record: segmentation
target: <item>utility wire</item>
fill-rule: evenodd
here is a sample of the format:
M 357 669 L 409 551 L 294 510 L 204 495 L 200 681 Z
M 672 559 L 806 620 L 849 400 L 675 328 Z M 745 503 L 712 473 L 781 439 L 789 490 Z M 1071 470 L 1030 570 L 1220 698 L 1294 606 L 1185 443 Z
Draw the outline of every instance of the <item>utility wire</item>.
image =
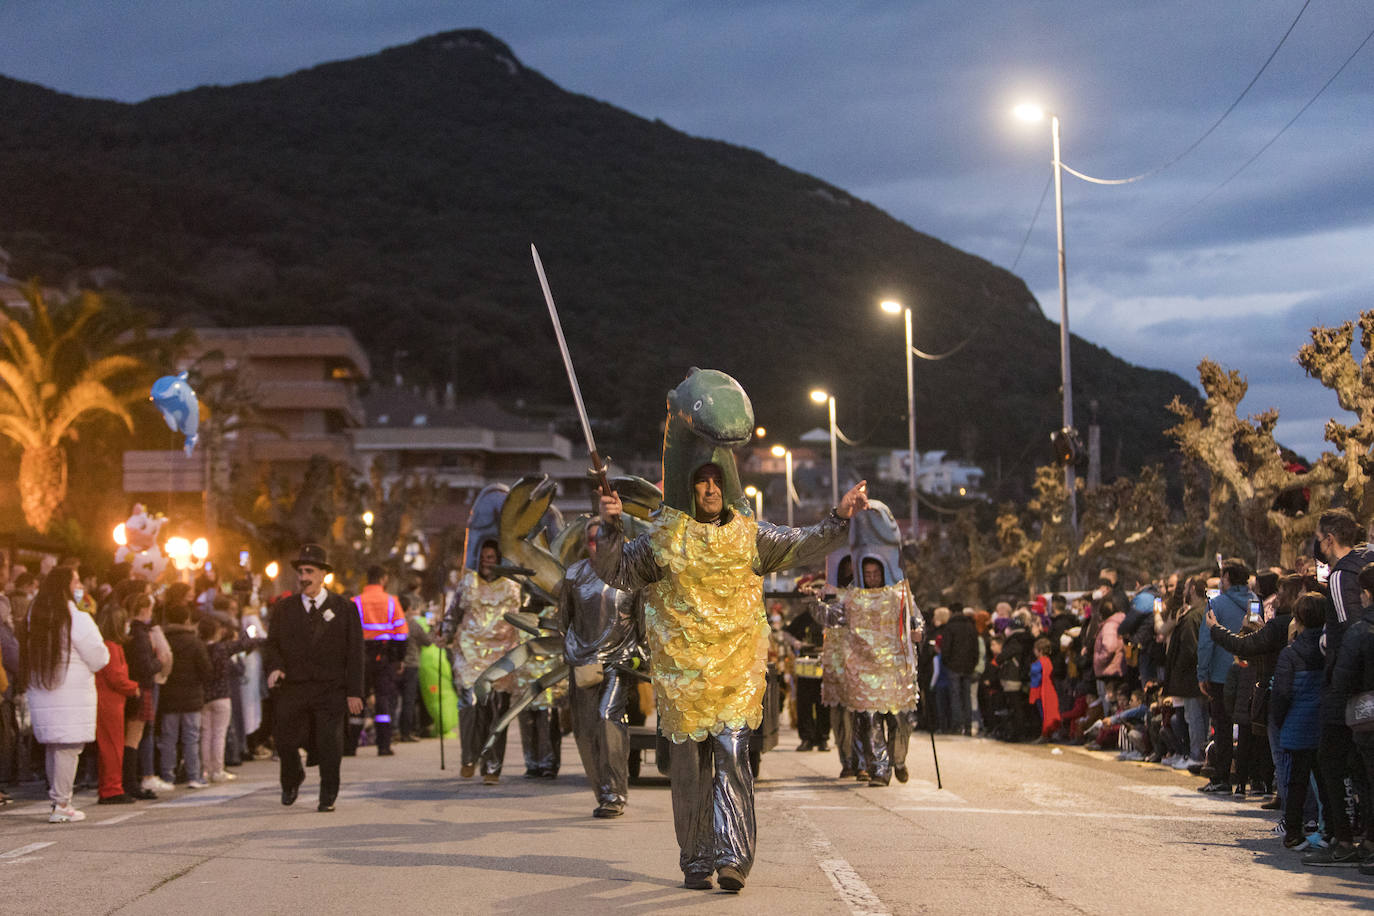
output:
M 1258 71 L 1238 96 L 1214 123 L 1191 144 L 1181 152 L 1162 164 L 1143 173 L 1126 178 L 1114 179 L 1097 178 L 1077 171 L 1061 161 L 1060 165 L 1067 172 L 1087 182 L 1105 185 L 1119 185 L 1135 182 L 1158 173 L 1170 167 L 1192 152 L 1216 130 L 1236 108 L 1260 78 L 1290 36 L 1312 0 L 1306 0 L 1279 41 Z
M 1025 251 L 1035 225 L 1037 221 L 1049 190 L 1053 181 L 1053 171 L 1051 171 L 1040 196 L 1039 201 L 1017 254 L 1010 269 L 1014 273 Z
M 1218 185 L 1197 201 L 1165 224 L 1177 222 L 1201 205 L 1221 190 L 1264 154 L 1317 100 L 1374 37 L 1374 30 L 1370 30 L 1363 40 L 1332 75 L 1283 127 L 1272 137 L 1251 157 Z

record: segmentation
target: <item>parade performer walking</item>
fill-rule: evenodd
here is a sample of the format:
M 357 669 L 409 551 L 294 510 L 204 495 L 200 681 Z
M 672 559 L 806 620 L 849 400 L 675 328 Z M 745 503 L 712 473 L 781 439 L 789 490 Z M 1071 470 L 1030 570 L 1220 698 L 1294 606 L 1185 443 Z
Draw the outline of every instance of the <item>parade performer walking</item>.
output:
M 874 499 L 850 526 L 851 561 L 862 577 L 860 586 L 840 589 L 836 595 L 843 622 L 843 662 L 841 690 L 844 706 L 854 714 L 854 740 L 859 750 L 860 766 L 868 771 L 869 786 L 887 786 L 894 774 L 899 782 L 907 782 L 906 754 L 911 730 L 909 715 L 917 706 L 916 667 L 912 631 L 923 626 L 900 567 L 899 536 L 895 519 L 886 505 Z
M 633 677 L 622 672 L 641 654 L 643 612 L 639 593 L 614 589 L 597 577 L 590 557 L 568 566 L 559 597 L 559 623 L 564 632 L 564 658 L 573 671 L 570 696 L 574 735 L 583 766 L 596 798 L 595 818 L 621 817 L 627 804 L 629 740 L 627 713 L 628 692 L 634 688 Z M 593 518 L 586 526 L 587 548 L 591 557 L 596 555 L 600 520 Z
M 354 601 L 361 619 L 365 649 L 366 690 L 374 695 L 374 723 L 379 756 L 393 756 L 391 741 L 399 694 L 398 682 L 406 657 L 409 629 L 403 609 L 397 597 L 388 593 L 386 587 L 389 577 L 383 567 L 374 564 L 366 571 L 367 583 Z M 350 730 L 349 748 L 356 752 L 358 732 Z
M 275 603 L 271 617 L 271 628 L 263 648 L 268 688 L 274 690 L 274 736 L 280 761 L 281 800 L 284 805 L 293 805 L 305 776 L 298 750 L 313 741 L 313 755 L 320 772 L 319 812 L 333 812 L 339 788 L 346 715 L 361 715 L 363 709 L 364 667 L 362 627 L 357 609 L 341 596 L 323 589 L 324 576 L 333 570 L 323 546 L 306 543 L 292 564 L 297 573 L 299 590 Z
M 601 495 L 602 528 L 593 565 L 599 577 L 614 588 L 645 589 L 645 618 L 660 730 L 672 743 L 669 763 L 674 820 L 686 888 L 711 889 L 713 872 L 724 890 L 737 891 L 743 887 L 754 858 L 756 833 L 752 778 L 748 761 L 750 734 L 762 721 L 769 636 L 762 598 L 763 576 L 824 555 L 846 535 L 851 513 L 868 505 L 863 482 L 849 491 L 825 520 L 807 528 L 793 529 L 765 524 L 753 518 L 741 490 L 732 449 L 747 442 L 754 428 L 752 405 L 735 379 L 715 370 L 695 370 L 669 394 L 663 465 L 664 502 L 652 519 L 650 532 L 625 541 L 619 496 L 607 489 Z
M 520 611 L 521 587 L 516 581 L 498 576 L 496 569 L 502 558 L 495 537 L 478 540 L 481 530 L 470 521 L 468 537 L 472 543 L 464 556 L 471 555 L 445 621 L 450 646 L 454 648 L 453 671 L 460 684 L 459 703 L 459 721 L 461 752 L 461 776 L 471 778 L 480 764 L 484 784 L 498 784 L 506 749 L 506 731 L 502 731 L 489 750 L 484 750 L 494 724 L 504 716 L 510 704 L 512 680 L 509 676 L 498 681 L 484 701 L 478 702 L 474 689 L 480 674 L 520 642 L 519 632 L 503 618 L 505 614 Z M 472 512 L 476 517 L 483 498 L 480 494 Z

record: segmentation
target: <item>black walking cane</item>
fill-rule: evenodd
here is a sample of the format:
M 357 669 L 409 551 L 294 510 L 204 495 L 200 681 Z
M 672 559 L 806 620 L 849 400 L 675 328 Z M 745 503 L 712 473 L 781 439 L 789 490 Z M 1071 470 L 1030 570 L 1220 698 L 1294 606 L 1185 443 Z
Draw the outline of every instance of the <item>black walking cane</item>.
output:
M 935 773 L 937 777 L 937 789 L 942 789 L 942 784 L 935 742 L 935 734 L 934 719 L 931 720 L 930 736 L 931 746 L 934 763 Z
M 437 645 L 436 662 L 436 687 L 438 699 L 437 708 L 438 730 L 441 770 L 445 770 L 444 725 L 443 711 L 444 707 L 442 686 L 443 686 L 442 664 L 446 650 L 441 645 Z

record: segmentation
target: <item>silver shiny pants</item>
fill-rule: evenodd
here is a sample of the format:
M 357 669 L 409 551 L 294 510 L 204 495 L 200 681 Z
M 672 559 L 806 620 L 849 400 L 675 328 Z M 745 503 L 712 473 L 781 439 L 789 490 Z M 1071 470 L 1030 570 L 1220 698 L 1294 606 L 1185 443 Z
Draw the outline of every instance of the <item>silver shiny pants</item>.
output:
M 854 712 L 842 706 L 831 707 L 830 723 L 836 748 L 840 758 L 842 769 L 852 772 L 862 768 L 854 733 Z
M 578 750 L 587 778 L 593 789 L 598 804 L 623 808 L 627 801 L 629 742 L 626 708 L 629 690 L 632 686 L 628 678 L 611 669 L 601 684 L 588 688 L 580 688 L 573 684 L 569 688 L 574 733 Z
M 518 716 L 524 760 L 527 774 L 552 777 L 557 775 L 561 761 L 561 736 L 556 711 L 550 708 L 525 708 Z
M 868 770 L 871 781 L 876 781 L 885 785 L 890 782 L 893 768 L 905 766 L 911 730 L 910 721 L 905 713 L 855 712 L 854 717 L 854 742 L 859 755 L 861 768 Z
M 674 824 L 680 849 L 680 866 L 684 874 L 709 875 L 723 866 L 733 866 L 747 877 L 755 855 L 756 837 L 753 784 L 749 761 L 750 728 L 742 726 L 705 739 L 671 746 L 669 763 Z
M 462 766 L 468 766 L 480 763 L 480 772 L 484 775 L 499 775 L 504 762 L 507 734 L 504 730 L 497 738 L 492 749 L 484 754 L 482 749 L 491 734 L 493 725 L 504 715 L 510 704 L 510 694 L 493 690 L 484 702 L 478 703 L 471 688 L 464 688 L 459 695 L 459 725 Z

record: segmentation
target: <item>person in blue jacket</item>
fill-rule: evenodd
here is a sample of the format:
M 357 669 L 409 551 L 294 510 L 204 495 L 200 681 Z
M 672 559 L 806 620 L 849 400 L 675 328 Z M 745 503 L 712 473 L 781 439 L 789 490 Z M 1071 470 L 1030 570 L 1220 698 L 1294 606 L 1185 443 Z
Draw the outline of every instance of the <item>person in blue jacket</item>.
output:
M 1317 592 L 1306 592 L 1299 598 L 1293 613 L 1299 630 L 1294 640 L 1279 653 L 1271 694 L 1271 717 L 1279 732 L 1280 746 L 1291 755 L 1292 762 L 1286 796 L 1284 822 L 1286 847 L 1295 848 L 1304 844 L 1303 811 L 1311 776 L 1315 772 L 1321 726 L 1320 705 L 1324 673 L 1324 661 L 1319 639 L 1326 616 L 1327 597 Z M 1324 784 L 1318 782 L 1318 792 L 1322 810 L 1329 810 Z
M 1216 644 L 1211 637 L 1210 628 L 1205 626 L 1199 629 L 1197 675 L 1200 692 L 1207 698 L 1211 723 L 1214 750 L 1213 765 L 1214 771 L 1210 781 L 1198 790 L 1205 793 L 1230 793 L 1233 752 L 1232 722 L 1224 701 L 1225 684 L 1234 659 L 1233 655 Z M 1238 558 L 1224 560 L 1221 571 L 1221 593 L 1208 601 L 1209 610 L 1224 627 L 1233 632 L 1241 631 L 1252 597 L 1248 585 L 1250 570 L 1244 561 Z

